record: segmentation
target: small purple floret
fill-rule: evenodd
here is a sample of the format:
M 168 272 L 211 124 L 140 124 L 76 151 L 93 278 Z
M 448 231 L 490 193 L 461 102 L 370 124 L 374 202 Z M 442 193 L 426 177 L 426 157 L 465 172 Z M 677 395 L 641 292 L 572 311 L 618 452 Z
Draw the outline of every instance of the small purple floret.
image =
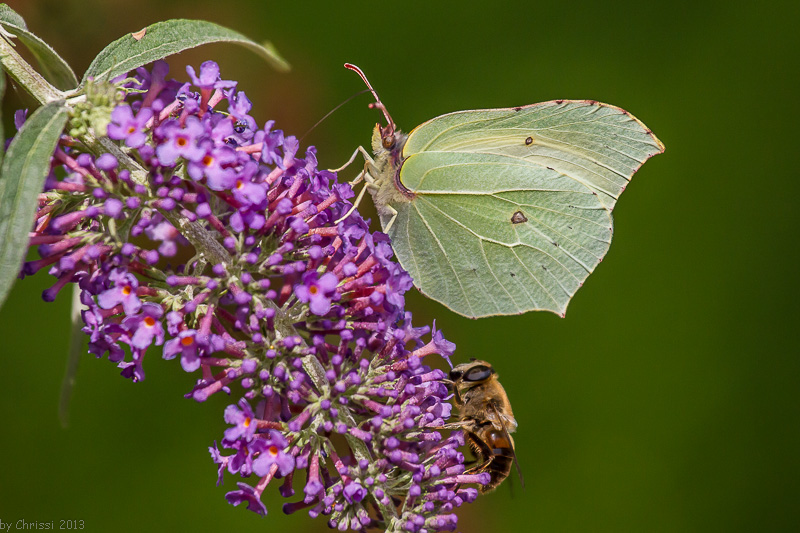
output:
M 303 283 L 295 286 L 295 293 L 298 299 L 302 302 L 310 304 L 310 310 L 314 313 L 321 316 L 327 314 L 330 309 L 331 303 L 331 297 L 335 290 L 338 283 L 337 277 L 331 273 L 327 273 L 318 278 L 316 273 L 310 272 L 303 276 Z

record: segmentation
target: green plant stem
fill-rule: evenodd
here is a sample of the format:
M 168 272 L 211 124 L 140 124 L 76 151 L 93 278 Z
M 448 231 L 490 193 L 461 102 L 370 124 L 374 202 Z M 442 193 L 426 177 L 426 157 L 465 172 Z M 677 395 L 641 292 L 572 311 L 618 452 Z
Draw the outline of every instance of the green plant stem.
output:
M 57 89 L 48 82 L 19 55 L 7 37 L 3 36 L 0 36 L 0 63 L 5 71 L 23 88 L 29 93 L 38 101 L 43 104 L 63 99 L 65 94 Z

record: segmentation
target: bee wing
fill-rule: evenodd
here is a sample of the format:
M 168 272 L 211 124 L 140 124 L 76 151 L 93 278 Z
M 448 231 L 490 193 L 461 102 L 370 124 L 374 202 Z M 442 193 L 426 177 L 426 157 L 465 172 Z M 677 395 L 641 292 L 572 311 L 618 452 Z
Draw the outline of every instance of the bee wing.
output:
M 506 421 L 501 415 L 494 401 L 489 401 L 488 405 L 499 422 L 504 436 L 511 446 L 511 450 L 513 459 L 521 484 L 524 490 L 524 480 L 514 447 L 513 442 L 506 427 Z

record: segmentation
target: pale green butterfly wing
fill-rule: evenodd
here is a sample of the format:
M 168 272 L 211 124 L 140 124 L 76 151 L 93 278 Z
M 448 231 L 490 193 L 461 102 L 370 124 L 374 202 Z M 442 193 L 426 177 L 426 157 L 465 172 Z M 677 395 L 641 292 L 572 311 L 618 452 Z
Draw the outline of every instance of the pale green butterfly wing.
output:
M 627 112 L 617 107 L 592 101 L 577 101 L 559 100 L 515 108 L 465 111 L 447 114 L 430 120 L 412 131 L 403 150 L 404 157 L 420 152 L 441 151 L 492 153 L 522 159 L 555 169 L 586 185 L 599 194 L 604 204 L 611 209 L 637 169 L 650 157 L 664 151 L 663 145 L 644 124 Z
M 412 202 L 396 204 L 397 216 L 389 232 L 396 255 L 422 292 L 459 313 L 471 317 L 521 313 L 532 310 L 547 310 L 563 314 L 571 297 L 607 251 L 612 234 L 610 214 L 595 193 L 581 183 L 557 171 L 519 159 L 484 153 L 422 152 L 404 160 L 400 175 L 403 184 L 418 195 Z M 384 227 L 389 216 L 382 215 Z
M 571 298 L 607 252 L 612 234 L 610 211 L 633 174 L 647 158 L 663 151 L 663 145 L 642 122 L 620 108 L 589 101 L 556 101 L 515 108 L 456 112 L 432 119 L 412 131 L 404 146 L 400 182 L 415 195 L 411 202 L 391 202 L 398 215 L 389 233 L 397 257 L 422 292 L 464 316 L 475 317 L 547 310 L 563 315 Z M 382 212 L 384 228 L 390 217 Z

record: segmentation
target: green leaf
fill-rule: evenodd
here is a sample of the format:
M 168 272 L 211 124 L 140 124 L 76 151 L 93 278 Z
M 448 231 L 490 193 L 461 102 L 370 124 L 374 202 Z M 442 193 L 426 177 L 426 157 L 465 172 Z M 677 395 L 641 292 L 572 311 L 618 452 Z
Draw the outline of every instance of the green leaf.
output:
M 0 4 L 0 23 L 5 24 L 7 23 L 19 28 L 23 29 L 27 32 L 27 28 L 26 24 L 21 16 L 10 8 L 7 4 Z
M 16 36 L 21 43 L 26 46 L 38 62 L 42 76 L 60 90 L 71 90 L 78 86 L 77 77 L 64 59 L 59 56 L 49 45 L 28 30 L 23 19 L 15 12 L 5 4 L 0 4 L 0 25 L 7 31 Z
M 68 118 L 68 111 L 63 101 L 48 104 L 36 110 L 19 131 L 10 145 L 0 172 L 0 305 L 1 307 L 20 270 L 21 265 L 28 248 L 29 236 L 37 206 L 37 199 L 42 190 L 44 182 L 50 168 L 50 160 Z
M 179 52 L 205 44 L 217 42 L 228 42 L 243 45 L 265 58 L 278 70 L 288 70 L 288 63 L 278 55 L 270 44 L 261 45 L 234 31 L 206 21 L 178 19 L 157 23 L 147 27 L 143 36 L 138 40 L 129 34 L 111 43 L 94 59 L 84 75 L 81 85 L 85 84 L 88 78 L 92 77 L 97 80 L 109 80 L 141 66 Z

